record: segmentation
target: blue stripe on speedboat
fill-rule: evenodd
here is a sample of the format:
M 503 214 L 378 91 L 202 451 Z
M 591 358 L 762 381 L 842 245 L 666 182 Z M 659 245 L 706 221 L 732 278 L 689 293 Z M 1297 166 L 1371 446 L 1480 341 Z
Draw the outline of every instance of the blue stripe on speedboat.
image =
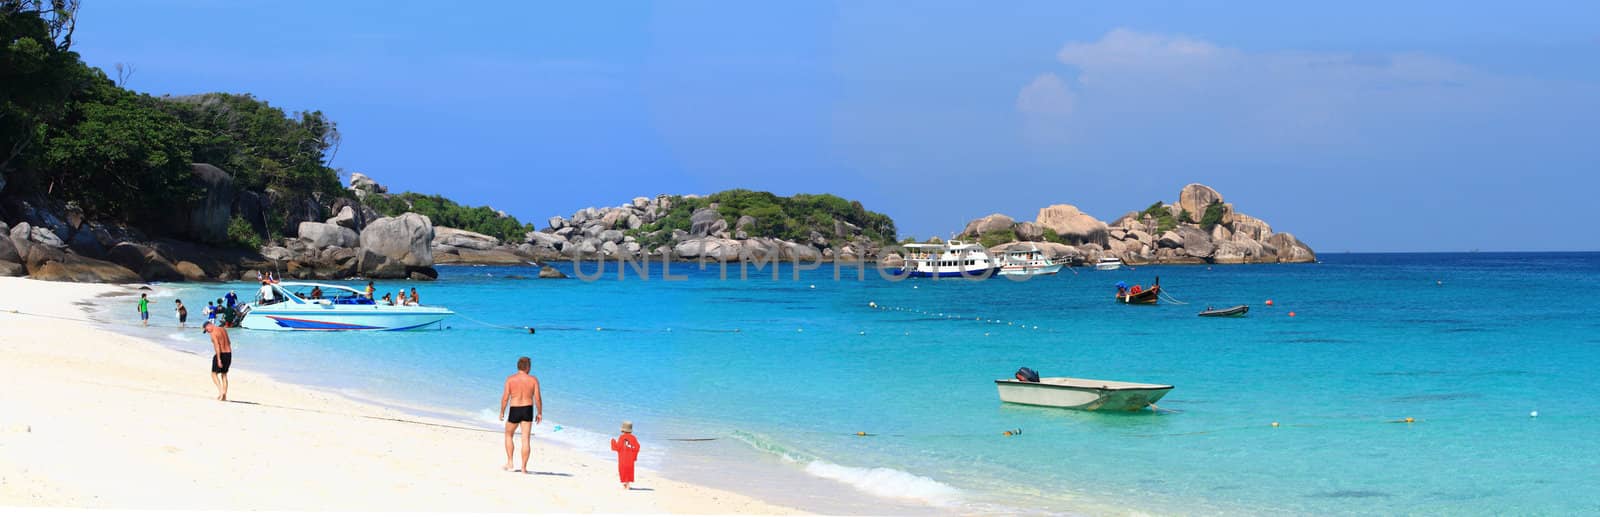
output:
M 265 316 L 273 321 L 281 327 L 288 328 L 306 330 L 367 330 L 382 329 L 378 327 L 332 322 L 311 320 L 292 318 L 277 316 Z

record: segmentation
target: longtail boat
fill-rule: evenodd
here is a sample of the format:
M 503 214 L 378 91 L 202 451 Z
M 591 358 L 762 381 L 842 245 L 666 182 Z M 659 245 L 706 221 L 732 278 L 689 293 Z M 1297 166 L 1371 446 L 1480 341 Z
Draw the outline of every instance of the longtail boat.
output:
M 1135 293 L 1130 290 L 1123 290 L 1116 295 L 1116 301 L 1127 304 L 1144 304 L 1153 305 L 1159 302 L 1161 288 L 1159 282 L 1159 277 L 1157 277 L 1153 285 L 1146 290 Z

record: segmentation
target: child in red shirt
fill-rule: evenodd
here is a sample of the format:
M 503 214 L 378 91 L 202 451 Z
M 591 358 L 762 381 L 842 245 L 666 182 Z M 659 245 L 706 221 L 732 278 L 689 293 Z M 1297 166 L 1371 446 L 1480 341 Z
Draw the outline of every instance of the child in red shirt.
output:
M 617 438 L 610 441 L 611 449 L 618 453 L 618 467 L 619 477 L 624 489 L 631 490 L 631 484 L 634 480 L 634 464 L 640 449 L 639 442 L 632 433 L 633 427 L 631 421 L 624 421 L 621 426 L 621 435 Z

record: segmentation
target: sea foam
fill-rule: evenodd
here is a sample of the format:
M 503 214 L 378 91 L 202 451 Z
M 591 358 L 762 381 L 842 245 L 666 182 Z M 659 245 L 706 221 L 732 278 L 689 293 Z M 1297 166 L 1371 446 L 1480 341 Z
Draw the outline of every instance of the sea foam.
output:
M 962 493 L 959 489 L 930 478 L 895 469 L 882 467 L 855 467 L 836 464 L 784 446 L 763 436 L 742 431 L 733 433 L 734 438 L 760 451 L 776 455 L 784 461 L 802 465 L 802 470 L 809 475 L 846 484 L 871 495 L 888 498 L 908 499 L 936 506 L 954 506 L 962 501 Z

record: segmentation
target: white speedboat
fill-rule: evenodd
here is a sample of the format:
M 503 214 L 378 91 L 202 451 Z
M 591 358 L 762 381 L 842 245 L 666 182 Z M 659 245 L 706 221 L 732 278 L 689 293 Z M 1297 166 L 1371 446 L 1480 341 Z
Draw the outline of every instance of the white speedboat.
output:
M 987 278 L 1000 271 L 1002 265 L 989 255 L 981 245 L 954 240 L 939 244 L 905 244 L 906 252 L 904 267 L 891 269 L 891 273 L 898 276 L 944 278 L 952 277 L 977 278 Z
M 1174 386 L 1125 382 L 1059 377 L 1044 377 L 1035 382 L 1012 379 L 995 380 L 1001 401 L 1007 403 L 1083 410 L 1130 411 L 1145 409 L 1161 399 Z
M 1102 257 L 1095 265 L 1095 270 L 1108 271 L 1120 269 L 1123 265 L 1123 263 L 1118 257 Z
M 1055 263 L 1034 245 L 1029 245 L 1016 245 L 1006 251 L 1003 257 L 1002 266 L 998 274 L 1008 276 L 1026 276 L 1055 275 L 1063 265 Z
M 256 301 L 243 308 L 239 326 L 254 330 L 297 330 L 306 331 L 361 330 L 410 330 L 442 327 L 442 321 L 454 313 L 444 307 L 392 305 L 375 301 L 353 288 L 330 284 L 291 282 L 264 284 L 263 289 L 270 289 L 272 296 L 268 298 L 265 291 L 259 292 Z

